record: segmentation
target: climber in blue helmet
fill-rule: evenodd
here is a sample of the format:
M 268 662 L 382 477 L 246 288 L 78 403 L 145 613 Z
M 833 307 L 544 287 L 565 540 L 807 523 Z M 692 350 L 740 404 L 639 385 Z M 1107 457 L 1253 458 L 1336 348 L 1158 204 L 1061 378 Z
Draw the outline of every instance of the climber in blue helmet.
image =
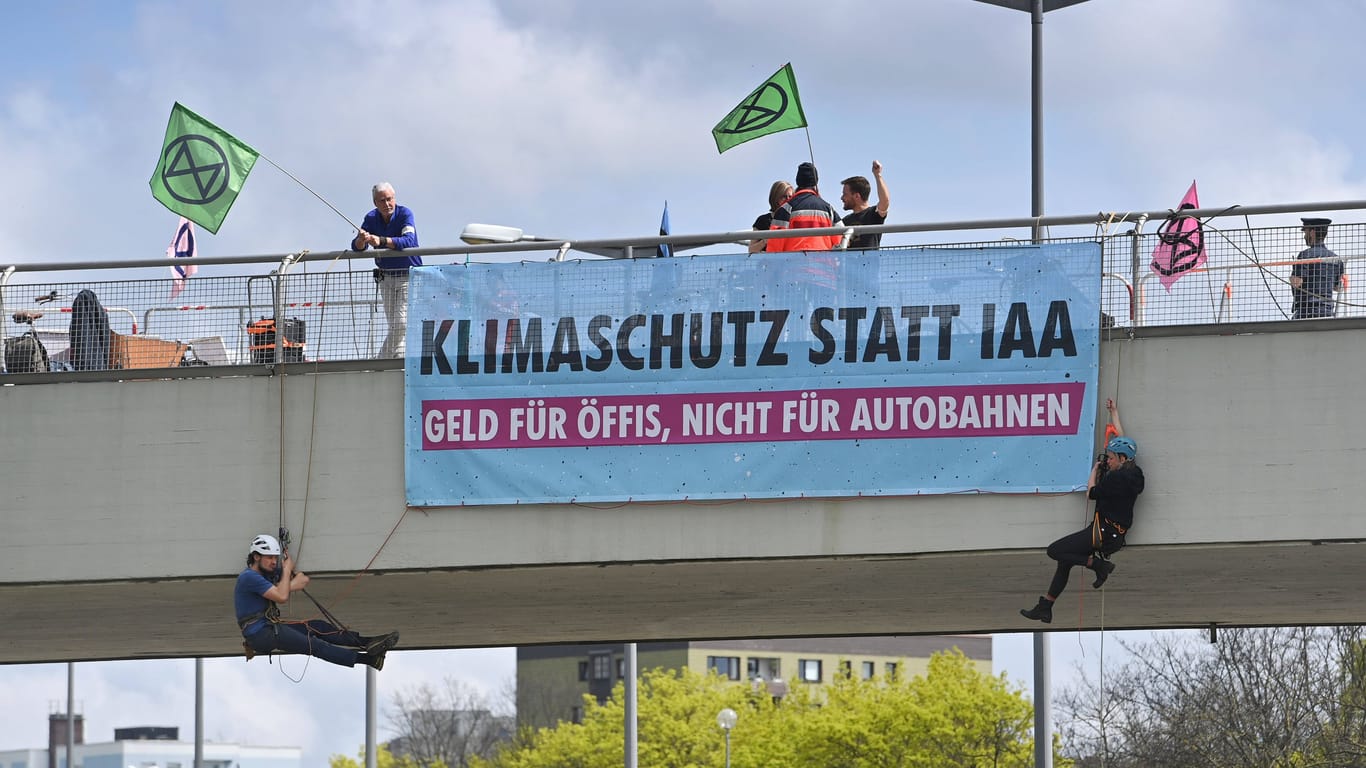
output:
M 1137 497 L 1144 489 L 1144 478 L 1141 468 L 1135 463 L 1137 448 L 1135 441 L 1124 435 L 1117 407 L 1111 398 L 1106 405 L 1109 415 L 1108 435 L 1113 435 L 1106 444 L 1106 448 L 1093 467 L 1087 483 L 1088 497 L 1095 502 L 1093 521 L 1087 528 L 1054 541 L 1047 549 L 1048 556 L 1057 562 L 1054 576 L 1046 595 L 1040 596 L 1036 607 L 1019 611 L 1024 617 L 1051 624 L 1053 603 L 1066 587 L 1073 566 L 1083 566 L 1096 572 L 1093 588 L 1101 588 L 1115 567 L 1108 557 L 1124 547 L 1126 534 L 1132 525 L 1134 505 Z

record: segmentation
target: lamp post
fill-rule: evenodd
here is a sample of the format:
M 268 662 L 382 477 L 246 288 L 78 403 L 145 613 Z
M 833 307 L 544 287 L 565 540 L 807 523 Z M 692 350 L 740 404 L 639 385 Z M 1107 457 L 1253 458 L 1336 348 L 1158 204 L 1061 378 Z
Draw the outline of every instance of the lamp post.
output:
M 1043 193 L 1043 117 L 1042 94 L 1043 85 L 1042 62 L 1042 34 L 1044 13 L 1081 3 L 1087 0 L 976 0 L 984 3 L 1031 13 L 1032 35 L 1031 97 L 1032 195 L 1031 216 L 1037 218 L 1044 216 Z M 1040 228 L 1036 221 L 1033 234 L 1034 241 L 1038 242 L 1041 236 Z
M 1042 64 L 1043 22 L 1045 13 L 1081 3 L 1087 0 L 976 0 L 979 2 L 1030 13 L 1032 26 L 1031 45 L 1032 54 L 1031 79 L 1031 185 L 1032 189 L 1031 216 L 1036 219 L 1031 237 L 1036 244 L 1041 241 L 1042 234 L 1038 219 L 1044 215 L 1043 192 L 1043 110 L 1042 97 L 1043 81 Z M 1049 654 L 1048 635 L 1042 632 L 1034 632 L 1033 637 L 1035 713 L 1035 768 L 1052 768 L 1051 735 L 1051 710 Z
M 734 709 L 728 708 L 724 708 L 717 714 L 717 724 L 723 730 L 725 737 L 725 768 L 730 768 L 730 738 L 731 732 L 737 722 L 738 716 Z

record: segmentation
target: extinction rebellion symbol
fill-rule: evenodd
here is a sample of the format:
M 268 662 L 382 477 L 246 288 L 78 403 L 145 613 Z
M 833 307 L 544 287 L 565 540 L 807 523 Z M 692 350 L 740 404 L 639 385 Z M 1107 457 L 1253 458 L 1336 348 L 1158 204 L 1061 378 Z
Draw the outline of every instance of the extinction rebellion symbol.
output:
M 227 188 L 229 179 L 229 168 L 226 155 L 219 145 L 207 137 L 197 134 L 187 134 L 176 138 L 168 144 L 163 156 L 164 163 L 161 178 L 163 186 L 171 196 L 180 202 L 189 205 L 207 205 L 220 197 Z
M 737 108 L 737 119 L 734 125 L 719 129 L 721 133 L 732 134 L 742 134 L 766 128 L 781 118 L 788 106 L 788 96 L 785 90 L 775 82 L 768 82 Z M 775 94 L 778 105 L 776 109 L 759 103 L 770 93 L 770 89 Z

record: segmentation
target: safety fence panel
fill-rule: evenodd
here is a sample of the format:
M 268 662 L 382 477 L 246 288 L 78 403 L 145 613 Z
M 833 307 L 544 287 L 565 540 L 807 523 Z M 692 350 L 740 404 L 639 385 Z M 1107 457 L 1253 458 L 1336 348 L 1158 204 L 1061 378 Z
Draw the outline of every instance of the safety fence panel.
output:
M 307 261 L 259 275 L 199 275 L 185 280 L 179 290 L 162 266 L 156 279 L 71 279 L 72 272 L 24 272 L 12 277 L 0 272 L 0 336 L 7 350 L 1 370 L 10 374 L 52 371 L 365 360 L 399 353 L 383 346 L 390 324 L 381 299 L 381 286 L 370 269 L 340 270 Z M 1158 222 L 1143 233 L 1107 231 L 1090 237 L 1049 238 L 1043 244 L 1098 244 L 1100 251 L 1090 266 L 1100 277 L 1099 313 L 1102 328 L 1269 322 L 1317 317 L 1366 316 L 1366 293 L 1359 280 L 1366 257 L 1366 223 L 1334 223 L 1328 230 L 1325 253 L 1308 253 L 1301 227 L 1226 228 L 1232 218 L 1218 218 L 1173 236 L 1171 225 Z M 552 315 L 574 314 L 606 295 L 620 296 L 623 309 L 660 288 L 659 278 L 643 279 L 645 260 L 535 262 L 546 272 L 561 270 L 558 279 L 574 282 L 577 270 L 592 269 L 597 283 L 583 295 L 556 294 Z M 995 252 L 1021 246 L 1017 240 L 883 248 L 884 261 L 895 254 L 945 250 L 954 253 L 948 281 L 972 282 L 992 273 Z M 738 280 L 718 284 L 703 297 L 719 308 L 746 302 L 762 288 Z M 520 274 L 509 275 L 510 286 L 493 289 L 508 296 L 521 292 Z M 16 338 L 29 335 L 46 350 L 46 357 L 22 354 L 37 345 Z M 129 274 L 129 269 L 80 272 L 99 278 Z M 677 275 L 684 288 L 707 284 L 702 277 Z M 836 251 L 827 258 L 837 263 L 853 263 L 851 254 Z M 680 258 L 688 262 L 725 258 L 709 255 Z M 682 294 L 676 292 L 659 300 L 677 305 Z M 895 281 L 885 268 L 874 279 Z M 91 313 L 92 300 L 105 311 Z M 742 278 L 754 270 L 736 268 Z M 673 274 L 668 266 L 654 274 Z
M 363 359 L 374 357 L 386 327 L 370 270 L 345 272 L 301 272 L 284 276 L 276 275 L 194 277 L 188 284 L 190 289 L 172 297 L 169 279 L 69 283 L 39 282 L 6 286 L 2 297 L 9 340 L 31 332 L 45 347 L 50 371 L 95 370 Z
M 1034 246 L 744 255 L 567 264 L 537 263 L 425 267 L 412 271 L 405 382 L 407 495 L 411 506 L 599 501 L 859 496 L 974 492 L 1065 492 L 1075 489 L 1075 467 L 1088 461 L 1093 437 L 1100 317 L 1100 244 L 1078 242 Z
M 1172 238 L 1159 233 L 1144 233 L 1139 250 L 1144 259 L 1137 286 L 1139 325 L 1150 326 L 1243 322 L 1267 322 L 1323 316 L 1350 317 L 1365 315 L 1366 295 L 1352 282 L 1366 259 L 1366 224 L 1346 224 L 1330 226 L 1326 240 L 1327 254 L 1307 253 L 1305 236 L 1299 227 L 1224 229 L 1205 222 L 1200 233 L 1204 258 L 1197 265 L 1165 281 L 1149 262 L 1165 248 L 1190 249 L 1189 243 L 1171 243 Z M 1305 312 L 1306 299 L 1322 300 L 1326 306 L 1325 312 Z M 1297 288 L 1293 284 L 1295 277 L 1310 278 Z

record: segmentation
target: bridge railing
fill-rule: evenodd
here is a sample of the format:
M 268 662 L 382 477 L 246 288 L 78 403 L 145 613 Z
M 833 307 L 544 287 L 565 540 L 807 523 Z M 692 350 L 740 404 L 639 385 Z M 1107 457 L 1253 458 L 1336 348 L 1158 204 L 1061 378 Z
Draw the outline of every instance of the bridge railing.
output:
M 47 349 L 53 371 L 274 364 L 278 362 L 367 360 L 374 358 L 388 329 L 367 254 L 307 253 L 197 259 L 202 274 L 189 279 L 178 295 L 166 260 L 49 263 L 12 266 L 0 272 L 0 337 L 14 338 L 31 329 Z M 885 247 L 883 253 L 910 248 L 950 248 L 971 251 L 955 259 L 976 259 L 972 252 L 1022 243 L 1016 238 L 964 240 L 962 232 L 1043 224 L 1092 231 L 1037 239 L 1041 242 L 1099 241 L 1102 245 L 1102 310 L 1117 327 L 1276 321 L 1292 317 L 1291 271 L 1304 244 L 1299 226 L 1247 226 L 1248 218 L 1222 216 L 1228 211 L 1194 211 L 1201 216 L 1205 260 L 1164 287 L 1149 265 L 1160 240 L 1151 214 L 901 225 L 835 229 L 831 232 L 878 231 L 903 234 L 926 242 Z M 660 242 L 682 247 L 708 244 L 714 251 L 735 253 L 750 238 L 782 237 L 785 233 L 726 233 L 580 242 L 543 240 L 491 245 L 419 249 L 429 263 L 471 263 L 515 259 L 564 261 L 570 250 L 617 258 L 653 258 Z M 1366 259 L 1366 223 L 1334 223 L 1326 242 L 1345 266 L 1344 279 L 1333 296 L 1338 317 L 1366 315 L 1361 262 Z M 110 334 L 107 349 L 81 349 L 86 319 L 75 308 L 78 293 L 89 289 L 106 309 Z M 1366 201 L 1264 207 L 1246 212 L 1266 214 L 1366 209 Z M 19 310 L 43 313 L 29 324 L 18 324 L 9 317 Z M 955 279 L 967 264 L 945 264 L 945 279 Z M 274 266 L 267 274 L 242 274 L 246 269 Z M 6 373 L 28 373 L 8 363 Z

